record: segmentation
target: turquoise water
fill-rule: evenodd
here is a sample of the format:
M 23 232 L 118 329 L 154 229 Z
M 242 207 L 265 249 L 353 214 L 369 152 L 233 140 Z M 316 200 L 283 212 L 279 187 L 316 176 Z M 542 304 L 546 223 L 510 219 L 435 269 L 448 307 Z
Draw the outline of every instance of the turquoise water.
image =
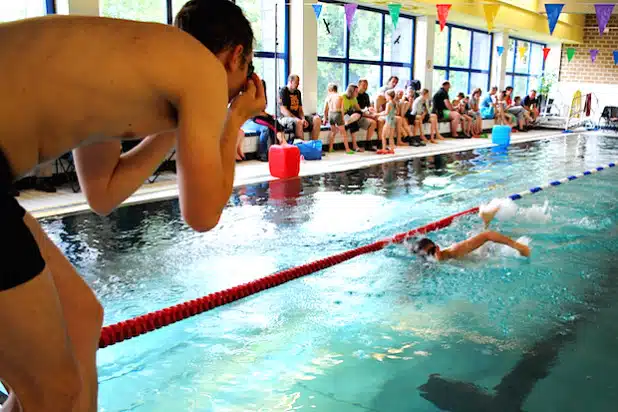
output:
M 99 351 L 100 411 L 282 411 L 286 410 L 351 411 L 500 411 L 614 411 L 618 396 L 615 313 L 618 283 L 611 278 L 618 267 L 616 168 L 517 201 L 520 213 L 511 221 L 496 221 L 493 228 L 513 237 L 530 236 L 534 255 L 529 261 L 496 249 L 462 262 L 440 264 L 418 261 L 397 244 L 146 335 Z M 507 152 L 489 149 L 428 158 L 303 179 L 299 184 L 250 186 L 236 191 L 217 228 L 207 234 L 194 233 L 181 222 L 176 201 L 118 209 L 111 217 L 101 218 L 88 214 L 43 222 L 45 228 L 100 297 L 106 311 L 106 325 L 200 296 L 412 228 L 467 208 L 618 159 L 618 141 L 609 137 L 572 135 L 547 141 L 511 146 Z M 482 229 L 476 217 L 465 217 L 452 226 L 429 236 L 444 247 Z

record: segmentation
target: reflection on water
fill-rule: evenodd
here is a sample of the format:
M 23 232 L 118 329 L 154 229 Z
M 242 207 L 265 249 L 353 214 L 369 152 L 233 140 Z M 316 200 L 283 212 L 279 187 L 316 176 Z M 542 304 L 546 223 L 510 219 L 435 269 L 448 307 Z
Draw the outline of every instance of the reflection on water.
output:
M 525 212 L 515 224 L 498 223 L 509 235 L 533 237 L 534 260 L 528 261 L 507 256 L 444 265 L 416 263 L 399 245 L 362 257 L 98 352 L 102 411 L 225 411 L 313 409 L 327 411 L 437 411 L 435 404 L 449 401 L 435 387 L 463 388 L 434 378 L 423 399 L 418 389 L 434 372 L 454 381 L 493 388 L 513 369 L 518 382 L 528 383 L 517 366 L 524 352 L 562 320 L 568 322 L 581 307 L 586 308 L 587 290 L 603 292 L 598 276 L 612 271 L 606 264 L 615 265 L 618 203 L 613 169 L 518 202 L 530 210 L 549 199 L 550 221 L 542 221 Z M 105 323 L 116 322 L 258 278 L 276 271 L 368 243 L 528 187 L 617 159 L 618 148 L 599 137 L 587 139 L 571 136 L 562 139 L 513 146 L 506 150 L 487 149 L 380 165 L 354 171 L 252 185 L 235 190 L 218 226 L 208 233 L 194 233 L 181 220 L 177 200 L 121 208 L 105 219 L 89 214 L 44 221 L 45 228 L 94 289 L 105 307 Z M 551 367 L 551 376 L 534 385 L 549 385 L 549 391 L 532 390 L 524 409 L 530 411 L 579 411 L 568 406 L 552 410 L 562 381 L 577 389 L 581 375 L 600 376 L 599 368 L 584 372 L 573 366 L 565 371 L 564 349 L 560 349 L 562 363 Z M 449 244 L 481 229 L 477 218 L 471 216 L 432 236 L 439 244 Z M 575 366 L 588 365 L 599 344 L 597 340 L 578 347 Z M 615 326 L 609 318 L 604 327 L 611 343 Z M 467 402 L 457 406 L 471 411 L 477 404 Z M 600 398 L 609 406 L 612 391 Z M 612 358 L 611 347 L 600 351 Z

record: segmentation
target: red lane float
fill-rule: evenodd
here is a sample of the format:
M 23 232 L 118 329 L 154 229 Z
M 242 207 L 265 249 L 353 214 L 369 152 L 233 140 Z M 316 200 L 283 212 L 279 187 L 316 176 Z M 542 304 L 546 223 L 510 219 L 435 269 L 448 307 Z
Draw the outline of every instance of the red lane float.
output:
M 146 333 L 215 308 L 244 298 L 262 291 L 319 271 L 351 259 L 358 256 L 378 251 L 392 243 L 401 243 L 409 237 L 438 230 L 450 226 L 456 218 L 478 212 L 479 208 L 475 207 L 418 228 L 354 249 L 299 266 L 287 269 L 259 279 L 196 299 L 121 322 L 103 327 L 101 333 L 99 344 L 100 349 Z

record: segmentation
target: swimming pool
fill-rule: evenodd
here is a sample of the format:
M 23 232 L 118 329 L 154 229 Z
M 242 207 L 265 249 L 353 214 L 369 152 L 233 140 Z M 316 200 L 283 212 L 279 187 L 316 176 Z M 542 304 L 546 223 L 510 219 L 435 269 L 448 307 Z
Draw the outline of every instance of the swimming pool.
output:
M 488 259 L 445 264 L 421 263 L 408 256 L 401 246 L 392 246 L 151 333 L 99 351 L 100 411 L 273 411 L 301 409 L 327 411 L 438 411 L 440 407 L 457 411 L 550 411 L 613 410 L 618 397 L 612 372 L 616 370 L 615 284 L 610 276 L 618 265 L 616 169 L 612 169 L 518 201 L 520 212 L 514 221 L 498 222 L 496 228 L 510 236 L 530 235 L 534 254 L 530 261 L 494 252 Z M 44 221 L 44 227 L 96 291 L 106 309 L 106 325 L 261 277 L 276 271 L 371 242 L 518 191 L 618 159 L 618 145 L 615 138 L 571 135 L 550 140 L 513 146 L 506 150 L 487 149 L 389 164 L 349 172 L 310 177 L 296 183 L 269 183 L 237 189 L 217 228 L 207 234 L 194 233 L 181 222 L 176 201 L 121 208 L 105 220 L 90 214 Z M 476 218 L 467 217 L 430 237 L 443 246 L 481 229 Z M 468 384 L 489 388 L 486 394 Z M 495 396 L 492 388 L 504 379 Z M 532 347 L 535 355 L 523 354 Z

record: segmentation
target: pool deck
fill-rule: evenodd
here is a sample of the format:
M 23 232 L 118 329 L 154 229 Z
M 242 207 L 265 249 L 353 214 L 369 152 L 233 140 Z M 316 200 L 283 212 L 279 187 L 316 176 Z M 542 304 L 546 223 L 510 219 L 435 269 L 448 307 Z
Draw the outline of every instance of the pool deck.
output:
M 448 138 L 434 145 L 429 144 L 424 147 L 398 147 L 394 155 L 378 155 L 373 152 L 358 153 L 351 155 L 346 154 L 342 151 L 327 154 L 321 161 L 301 161 L 300 176 L 306 176 L 350 170 L 384 163 L 457 152 L 492 147 L 491 139 L 454 139 Z M 57 193 L 47 193 L 34 190 L 23 190 L 18 198 L 19 203 L 36 218 L 54 217 L 91 211 L 82 192 L 75 193 L 67 186 L 57 188 Z M 167 172 L 161 174 L 156 182 L 143 184 L 135 193 L 120 206 L 177 198 L 178 194 L 175 173 Z M 243 161 L 236 164 L 234 187 L 268 181 L 275 180 L 269 173 L 268 163 L 256 161 Z M 536 130 L 525 133 L 513 133 L 510 143 L 521 143 L 565 136 L 558 130 Z

